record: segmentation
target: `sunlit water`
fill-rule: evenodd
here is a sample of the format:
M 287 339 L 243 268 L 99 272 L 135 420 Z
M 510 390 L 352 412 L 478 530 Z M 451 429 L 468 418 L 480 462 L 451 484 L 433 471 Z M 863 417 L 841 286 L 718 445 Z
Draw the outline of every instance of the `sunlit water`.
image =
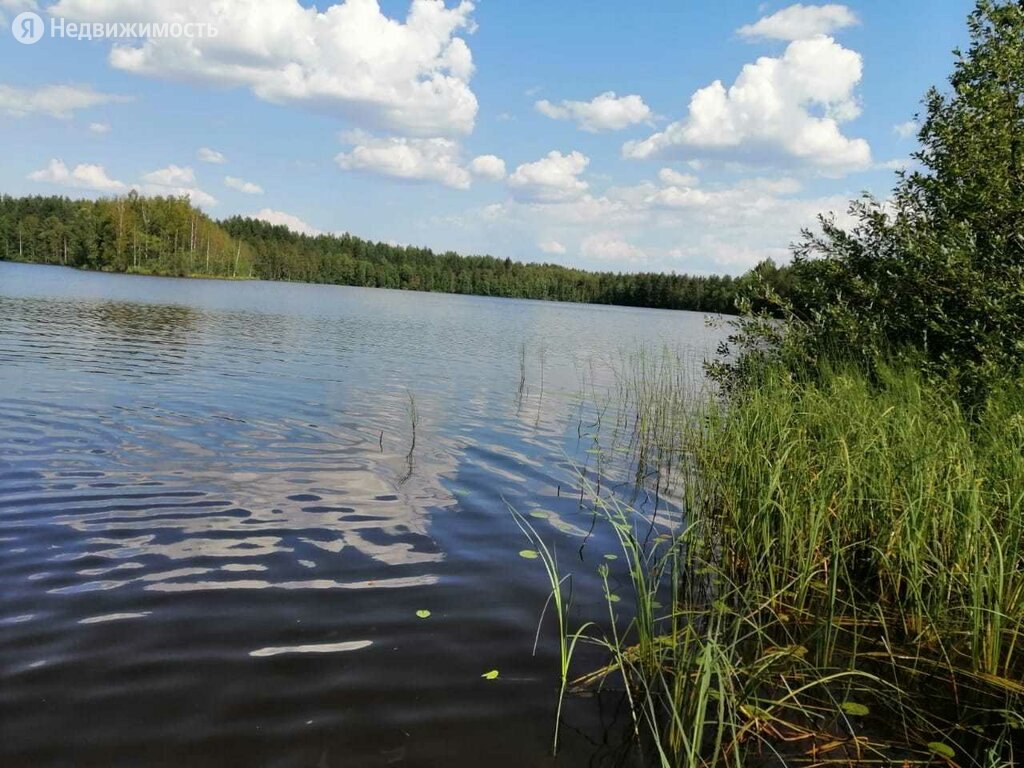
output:
M 549 518 L 530 518 L 574 575 L 574 606 L 580 616 L 602 601 L 596 567 L 614 548 L 607 533 L 579 509 L 580 465 L 588 460 L 580 426 L 580 395 L 626 349 L 669 346 L 698 368 L 721 336 L 696 314 L 322 286 L 175 280 L 81 273 L 61 268 L 0 264 L 0 766 L 360 766 L 393 765 L 494 766 L 616 764 L 615 735 L 629 714 L 601 699 L 570 699 L 559 760 L 549 758 L 559 656 L 552 626 L 545 624 L 536 656 L 532 653 L 537 621 L 549 590 L 541 565 L 517 555 L 526 544 L 508 509 L 547 510 Z

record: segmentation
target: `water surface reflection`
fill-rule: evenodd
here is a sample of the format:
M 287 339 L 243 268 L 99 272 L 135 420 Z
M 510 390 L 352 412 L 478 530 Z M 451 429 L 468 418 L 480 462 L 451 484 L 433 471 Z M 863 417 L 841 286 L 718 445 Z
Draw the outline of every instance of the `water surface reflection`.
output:
M 620 348 L 668 344 L 697 363 L 718 341 L 699 315 L 316 286 L 172 280 L 88 274 L 53 268 L 0 264 L 0 763 L 6 765 L 113 765 L 152 766 L 547 765 L 557 648 L 547 643 L 532 657 L 533 633 L 548 589 L 542 573 L 517 557 L 522 541 L 506 504 L 529 513 L 581 572 L 592 575 L 611 543 L 579 508 L 579 465 L 589 460 L 579 434 L 580 380 L 594 381 Z M 618 753 L 601 746 L 605 726 L 619 716 L 587 702 L 571 702 L 561 764 L 614 764 Z M 596 577 L 576 580 L 579 611 L 600 600 Z M 481 671 L 501 668 L 499 681 L 481 680 Z

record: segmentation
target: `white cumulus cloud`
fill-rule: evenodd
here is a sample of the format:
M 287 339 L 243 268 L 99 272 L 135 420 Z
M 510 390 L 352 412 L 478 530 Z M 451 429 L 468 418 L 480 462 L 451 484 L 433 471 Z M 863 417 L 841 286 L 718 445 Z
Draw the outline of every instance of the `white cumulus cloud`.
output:
M 90 85 L 45 85 L 35 88 L 22 88 L 0 84 L 0 113 L 19 118 L 34 115 L 42 115 L 60 119 L 70 119 L 75 111 L 104 104 L 129 101 L 129 97 L 98 92 Z
M 225 155 L 218 151 L 207 147 L 203 147 L 198 150 L 197 155 L 200 160 L 207 163 L 216 164 L 225 164 L 227 161 Z
M 343 0 L 320 11 L 295 0 L 102 0 L 61 0 L 48 9 L 51 15 L 79 22 L 123 22 L 190 23 L 210 25 L 217 30 L 216 36 L 164 37 L 114 44 L 109 61 L 116 68 L 141 75 L 249 89 L 259 98 L 277 104 L 295 104 L 344 117 L 363 127 L 384 129 L 407 135 L 436 136 L 471 132 L 479 106 L 469 84 L 473 71 L 472 54 L 461 33 L 473 31 L 473 2 L 463 0 L 449 9 L 443 0 L 412 0 L 404 20 L 393 19 L 382 13 L 378 0 Z
M 317 236 L 323 234 L 323 232 L 313 227 L 298 217 L 288 213 L 267 208 L 265 208 L 251 215 L 251 218 L 264 221 L 273 225 L 285 226 L 295 232 L 312 236 Z
M 111 124 L 104 122 L 94 122 L 89 124 L 89 131 L 95 134 L 102 135 L 109 133 L 111 130 Z
M 494 155 L 487 154 L 475 157 L 469 165 L 469 169 L 472 174 L 483 179 L 495 181 L 499 181 L 505 178 L 506 174 L 506 166 L 504 160 Z
M 650 120 L 652 116 L 651 110 L 638 95 L 629 95 L 618 97 L 612 90 L 597 96 L 588 102 L 564 100 L 557 104 L 544 100 L 536 101 L 535 108 L 542 114 L 555 120 L 573 120 L 581 130 L 590 132 L 615 131 Z
M 538 248 L 544 253 L 554 255 L 561 255 L 566 253 L 567 251 L 566 247 L 560 242 L 556 240 L 545 240 L 538 243 Z
M 127 189 L 125 184 L 109 177 L 103 166 L 94 164 L 80 164 L 71 169 L 60 159 L 51 159 L 47 167 L 29 174 L 28 178 L 34 181 L 45 182 L 67 187 L 86 189 L 104 192 L 120 192 Z
M 707 192 L 688 186 L 678 186 L 672 185 L 653 191 L 644 198 L 644 203 L 653 207 L 658 207 L 672 209 L 692 208 L 706 205 L 710 199 Z
M 737 31 L 741 36 L 749 38 L 764 38 L 789 41 L 809 38 L 818 35 L 826 35 L 858 23 L 857 17 L 847 6 L 839 4 L 813 5 L 804 5 L 799 3 L 787 7 L 771 15 L 762 18 L 753 24 L 743 26 Z
M 158 169 L 143 175 L 142 180 L 147 183 L 164 186 L 179 186 L 191 184 L 195 182 L 195 175 L 192 167 L 182 167 L 172 164 L 164 168 Z
M 662 170 L 655 179 L 631 185 L 610 187 L 601 194 L 586 193 L 571 200 L 543 203 L 515 198 L 476 210 L 480 226 L 491 236 L 530 238 L 527 242 L 579 243 L 578 256 L 594 268 L 634 271 L 680 269 L 737 273 L 768 257 L 784 262 L 789 259 L 789 244 L 799 239 L 802 227 L 813 227 L 818 213 L 834 212 L 842 225 L 848 225 L 848 193 L 821 197 L 805 196 L 799 179 L 782 175 L 757 176 L 726 183 L 706 183 L 672 169 Z
M 919 122 L 912 120 L 893 125 L 893 132 L 901 138 L 910 138 L 916 136 L 920 128 Z
M 611 262 L 621 264 L 635 264 L 645 261 L 647 257 L 646 253 L 640 248 L 632 244 L 616 233 L 598 232 L 584 238 L 580 246 L 580 251 L 583 256 L 603 262 Z
M 839 125 L 859 115 L 859 107 L 854 91 L 862 76 L 862 57 L 825 36 L 791 42 L 781 57 L 763 57 L 745 66 L 733 84 L 727 88 L 719 80 L 695 92 L 690 100 L 688 116 L 643 140 L 625 143 L 622 153 L 628 158 L 643 159 L 682 149 L 755 164 L 805 164 L 831 176 L 871 166 L 871 150 L 866 140 L 844 136 Z
M 876 164 L 876 168 L 883 170 L 905 171 L 909 170 L 915 166 L 916 162 L 913 158 L 896 158 L 881 162 Z
M 659 171 L 659 180 L 666 185 L 670 185 L 686 187 L 691 187 L 696 186 L 699 182 L 698 178 L 694 175 L 681 173 L 671 168 L 664 168 Z
M 196 180 L 194 170 L 190 167 L 182 167 L 172 164 L 167 167 L 155 170 L 145 174 L 141 177 L 143 183 L 141 191 L 147 194 L 165 196 L 188 196 L 194 205 L 205 207 L 213 206 L 217 204 L 216 198 L 196 186 Z
M 336 156 L 336 161 L 342 169 L 369 172 L 406 180 L 437 182 L 453 188 L 466 189 L 471 186 L 471 175 L 461 164 L 458 144 L 451 139 L 441 138 L 422 139 L 401 137 L 376 137 L 358 133 L 346 137 L 355 144 L 351 149 Z
M 246 194 L 263 194 L 264 191 L 262 187 L 254 183 L 232 176 L 226 176 L 224 182 L 226 186 Z
M 565 155 L 557 151 L 551 151 L 543 158 L 535 162 L 519 165 L 506 182 L 517 198 L 542 202 L 559 202 L 577 198 L 584 194 L 588 188 L 588 184 L 579 178 L 591 160 L 577 150 Z

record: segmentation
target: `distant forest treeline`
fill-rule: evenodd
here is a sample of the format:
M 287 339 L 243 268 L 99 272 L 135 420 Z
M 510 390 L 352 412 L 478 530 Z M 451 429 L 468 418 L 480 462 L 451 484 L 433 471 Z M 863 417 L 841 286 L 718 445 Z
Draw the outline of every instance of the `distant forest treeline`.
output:
M 84 269 L 161 275 L 253 278 L 577 302 L 728 313 L 735 312 L 737 297 L 755 281 L 767 282 L 785 295 L 790 271 L 766 261 L 742 277 L 591 272 L 550 264 L 524 263 L 487 256 L 461 256 L 455 253 L 371 242 L 349 235 L 299 235 L 286 227 L 239 216 L 217 222 L 192 206 L 186 197 L 142 197 L 133 192 L 124 196 L 94 200 L 73 200 L 63 197 L 0 197 L 0 259 L 71 266 Z

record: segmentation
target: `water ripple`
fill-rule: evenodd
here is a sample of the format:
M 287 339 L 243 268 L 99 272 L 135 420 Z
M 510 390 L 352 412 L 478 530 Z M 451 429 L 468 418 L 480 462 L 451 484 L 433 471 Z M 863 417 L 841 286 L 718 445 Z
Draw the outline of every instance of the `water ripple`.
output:
M 536 621 L 548 591 L 543 575 L 516 556 L 522 542 L 507 505 L 529 512 L 568 563 L 581 563 L 574 589 L 581 607 L 601 598 L 596 568 L 610 543 L 579 510 L 580 472 L 573 460 L 579 375 L 614 344 L 681 343 L 696 357 L 716 343 L 696 315 L 313 286 L 144 279 L 0 263 L 0 716 L 0 765 L 274 766 L 547 764 L 557 649 L 545 643 L 531 656 Z M 576 728 L 565 736 L 564 760 L 590 759 L 604 738 L 590 708 L 568 707 Z M 531 349 L 527 387 L 519 393 L 519 349 Z M 482 670 L 501 668 L 500 681 L 481 681 Z

